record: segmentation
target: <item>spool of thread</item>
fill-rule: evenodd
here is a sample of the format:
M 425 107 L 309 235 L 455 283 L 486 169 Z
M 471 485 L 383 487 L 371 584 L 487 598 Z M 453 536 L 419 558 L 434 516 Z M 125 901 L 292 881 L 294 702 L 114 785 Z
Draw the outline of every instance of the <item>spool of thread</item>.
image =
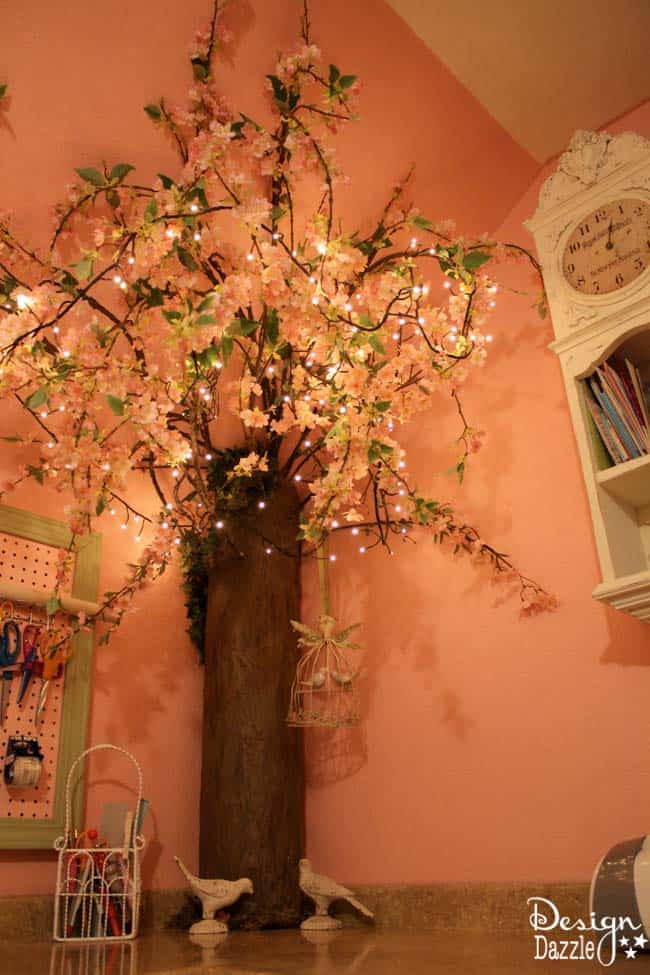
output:
M 37 738 L 28 736 L 17 735 L 9 737 L 4 763 L 3 775 L 5 784 L 14 789 L 29 789 L 37 786 L 41 775 L 43 755 Z
M 42 763 L 41 759 L 34 757 L 20 756 L 15 758 L 14 762 L 10 769 L 11 780 L 7 783 L 13 788 L 20 789 L 27 789 L 36 787 L 39 782 L 41 773 Z

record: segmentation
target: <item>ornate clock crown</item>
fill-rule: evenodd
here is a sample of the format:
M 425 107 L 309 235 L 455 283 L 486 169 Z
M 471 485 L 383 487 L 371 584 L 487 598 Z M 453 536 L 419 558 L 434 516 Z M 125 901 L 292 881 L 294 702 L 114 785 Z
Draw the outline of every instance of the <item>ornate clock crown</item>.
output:
M 546 179 L 541 188 L 537 210 L 531 219 L 524 223 L 532 231 L 540 219 L 545 218 L 548 211 L 574 197 L 581 191 L 590 187 L 616 170 L 626 167 L 632 167 L 650 159 L 650 141 L 633 132 L 628 132 L 615 136 L 605 132 L 578 130 L 573 136 L 567 150 L 559 158 L 556 171 Z
M 596 180 L 603 165 L 612 138 L 607 132 L 599 133 L 587 130 L 577 130 L 573 136 L 567 150 L 560 158 L 558 164 L 558 169 L 567 175 L 587 185 L 592 184 Z

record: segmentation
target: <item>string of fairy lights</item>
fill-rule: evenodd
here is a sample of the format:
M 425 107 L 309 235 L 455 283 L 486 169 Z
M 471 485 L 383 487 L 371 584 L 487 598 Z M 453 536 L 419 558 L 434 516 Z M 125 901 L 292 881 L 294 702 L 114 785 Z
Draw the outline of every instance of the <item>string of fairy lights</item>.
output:
M 361 528 L 353 524 L 342 524 L 336 517 L 325 526 L 331 533 L 349 530 L 354 538 L 372 539 L 371 544 L 358 544 L 357 553 L 364 556 L 375 545 L 384 544 L 393 555 L 388 539 L 389 534 L 399 534 L 405 540 L 411 540 L 408 533 L 413 523 L 402 517 L 402 506 L 399 501 L 391 507 L 398 518 L 394 520 L 387 518 L 382 530 L 375 525 Z M 429 282 L 414 283 L 410 288 L 410 297 L 416 302 L 415 314 L 401 312 L 394 315 L 398 323 L 390 338 L 397 343 L 404 341 L 404 330 L 409 324 L 418 325 L 421 331 L 426 323 L 426 316 L 420 313 L 419 302 L 430 295 Z M 125 515 L 120 527 L 122 531 L 127 531 L 132 518 L 136 529 L 133 540 L 142 541 L 146 526 L 154 524 L 154 519 L 137 511 L 124 500 L 112 495 L 118 506 L 122 505 Z M 182 529 L 173 517 L 174 506 L 168 502 L 158 521 L 163 529 L 176 526 L 180 533 L 172 540 L 177 547 L 182 543 Z M 315 307 L 330 303 L 323 287 L 322 274 L 318 277 L 312 273 L 308 276 L 309 283 L 316 286 L 311 300 Z M 418 249 L 418 239 L 412 236 L 409 247 L 413 257 L 438 257 L 438 247 L 432 247 L 423 251 Z M 14 298 L 19 311 L 34 310 L 35 298 L 22 290 Z M 313 408 L 328 406 L 326 399 L 316 391 L 309 391 L 301 397 Z M 269 556 L 277 552 L 285 555 L 282 548 L 261 534 L 260 541 L 265 555 Z M 129 290 L 129 280 L 118 270 L 112 277 L 113 284 L 123 293 Z M 349 318 L 344 320 L 350 327 L 353 334 L 359 330 L 353 320 L 354 304 L 349 300 L 344 303 L 344 309 Z M 200 384 L 197 389 L 198 395 L 205 404 L 210 404 L 214 396 L 207 384 Z M 325 373 L 326 381 L 331 382 L 344 364 L 340 361 L 328 367 Z M 490 283 L 487 290 L 491 297 L 487 304 L 492 311 L 496 306 L 497 284 Z M 309 486 L 309 480 L 299 470 L 291 476 L 295 484 Z M 315 247 L 323 262 L 328 252 L 328 241 L 321 241 Z M 49 420 L 53 412 L 65 412 L 65 405 L 61 404 L 56 411 L 39 410 L 41 420 Z M 178 239 L 182 234 L 176 227 L 168 226 L 165 232 L 168 239 Z M 453 343 L 459 339 L 458 325 L 451 324 L 447 333 Z M 220 516 L 214 523 L 215 531 L 227 533 L 226 521 Z M 296 249 L 291 251 L 292 259 L 306 271 L 311 268 L 311 263 L 301 264 Z M 276 378 L 277 368 L 271 363 L 265 369 L 265 375 L 272 380 Z M 59 351 L 62 358 L 69 359 L 72 354 L 59 339 Z M 184 476 L 177 466 L 171 468 L 171 476 L 177 483 Z M 337 415 L 345 416 L 349 407 L 344 403 L 336 407 Z M 315 364 L 314 355 L 307 355 L 304 364 L 311 370 Z M 217 373 L 223 369 L 224 363 L 219 358 L 211 364 Z M 282 233 L 275 230 L 271 235 L 273 242 L 283 241 Z M 442 283 L 442 288 L 451 292 L 452 283 L 447 277 Z M 207 465 L 213 460 L 214 454 L 208 450 L 203 455 Z M 107 510 L 110 517 L 117 516 L 117 507 L 113 503 Z M 310 437 L 304 439 L 304 447 L 310 451 L 314 445 Z M 201 230 L 194 230 L 192 237 L 197 244 L 201 239 Z M 193 452 L 189 449 L 184 460 L 190 465 L 194 458 Z M 250 262 L 255 261 L 256 253 L 251 249 L 245 257 Z M 292 405 L 292 397 L 287 393 L 281 398 L 285 404 Z M 331 564 L 337 561 L 336 552 L 325 556 Z M 53 335 L 59 336 L 61 328 L 56 323 L 52 327 Z M 109 474 L 111 468 L 109 462 L 104 462 L 101 469 Z M 136 263 L 133 255 L 129 254 L 126 258 L 128 266 Z M 199 214 L 199 208 L 194 202 L 190 207 L 192 214 Z M 50 451 L 55 447 L 55 441 L 51 439 L 45 444 Z M 260 511 L 266 507 L 266 501 L 261 500 L 256 503 Z M 493 336 L 489 334 L 482 336 L 487 343 L 493 342 Z M 407 492 L 401 486 L 396 493 L 403 498 Z M 393 432 L 394 424 L 391 418 L 387 425 L 389 431 Z M 471 343 L 474 339 L 474 332 L 470 329 L 467 334 Z M 359 292 L 354 296 L 359 303 L 364 299 Z M 407 463 L 400 459 L 398 466 L 403 470 Z M 318 557 L 318 547 L 314 546 L 313 556 Z

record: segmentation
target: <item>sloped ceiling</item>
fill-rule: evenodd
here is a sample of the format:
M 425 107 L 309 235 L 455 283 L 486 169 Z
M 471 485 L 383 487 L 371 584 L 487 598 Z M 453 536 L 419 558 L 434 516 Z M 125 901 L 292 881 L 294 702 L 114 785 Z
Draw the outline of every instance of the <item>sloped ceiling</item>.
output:
M 576 128 L 597 129 L 650 98 L 650 0 L 497 0 L 450 3 L 446 0 L 387 0 L 457 78 L 526 151 L 542 164 L 564 149 Z

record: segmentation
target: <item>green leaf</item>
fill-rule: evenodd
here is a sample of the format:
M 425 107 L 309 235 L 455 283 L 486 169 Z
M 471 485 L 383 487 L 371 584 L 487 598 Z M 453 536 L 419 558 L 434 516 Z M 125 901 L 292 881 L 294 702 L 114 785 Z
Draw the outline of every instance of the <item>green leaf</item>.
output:
M 100 187 L 105 185 L 105 179 L 102 173 L 100 173 L 97 169 L 91 168 L 78 168 L 75 170 L 82 179 L 96 187 Z
M 329 67 L 329 78 L 328 78 L 330 86 L 333 86 L 340 77 L 340 72 L 336 65 L 330 64 Z
M 371 441 L 367 451 L 368 462 L 371 463 L 381 460 L 389 456 L 393 453 L 393 447 L 380 441 L 373 439 Z
M 152 104 L 144 106 L 144 110 L 153 121 L 160 121 L 162 118 L 162 112 L 159 106 Z
M 368 340 L 371 347 L 379 354 L 384 355 L 386 354 L 386 350 L 379 336 L 376 332 L 370 333 L 369 340 Z
M 197 311 L 200 313 L 206 311 L 211 308 L 215 298 L 214 294 L 210 294 L 205 297 L 197 307 Z
M 40 387 L 40 388 L 30 395 L 30 397 L 24 402 L 28 409 L 35 410 L 48 401 L 49 395 L 49 391 L 47 387 Z
M 357 79 L 357 75 L 345 75 L 340 77 L 339 82 L 340 87 L 345 90 L 351 87 L 355 83 Z
M 102 514 L 106 507 L 106 502 L 104 498 L 100 497 L 96 505 L 96 514 L 98 517 Z
M 170 324 L 174 324 L 180 320 L 182 316 L 180 311 L 169 309 L 164 309 L 162 312 L 163 316 Z
M 244 113 L 240 113 L 240 117 L 244 120 L 244 122 L 249 124 L 253 126 L 257 132 L 262 131 L 262 127 L 250 117 Z
M 220 344 L 221 350 L 221 355 L 224 365 L 227 365 L 232 353 L 234 344 L 233 339 L 229 336 L 223 336 Z
M 274 99 L 277 106 L 281 112 L 285 112 L 295 106 L 296 100 L 293 105 L 289 105 L 289 94 L 286 87 L 276 75 L 268 75 L 266 76 L 271 82 Z
M 267 309 L 265 320 L 265 330 L 268 341 L 273 345 L 275 345 L 279 336 L 279 321 L 277 311 L 274 309 Z
M 34 478 L 39 484 L 43 485 L 44 481 L 44 474 L 42 468 L 31 465 L 27 465 L 27 468 L 29 476 Z
M 280 220 L 284 216 L 287 211 L 282 207 L 276 204 L 272 209 L 270 214 L 272 221 L 276 222 Z
M 77 263 L 72 265 L 72 268 L 78 281 L 85 281 L 89 279 L 92 274 L 93 270 L 94 256 L 88 255 Z
M 197 56 L 190 59 L 195 79 L 201 81 L 205 81 L 209 74 L 209 62 L 205 59 Z
M 128 173 L 134 169 L 134 165 L 123 163 L 117 163 L 112 169 L 109 177 L 111 181 L 117 180 L 118 181 L 123 179 Z
M 148 307 L 159 307 L 164 305 L 164 298 L 162 292 L 157 288 L 152 288 L 146 298 L 146 303 Z
M 145 221 L 150 222 L 156 218 L 158 211 L 156 198 L 152 198 L 147 205 L 145 209 L 144 214 Z
M 3 84 L 1 85 L 0 86 L 0 99 L 4 98 L 6 96 L 8 84 Z
M 177 251 L 178 257 L 182 265 L 189 270 L 193 271 L 197 269 L 197 265 L 191 253 L 183 248 L 177 246 Z
M 106 398 L 110 408 L 115 415 L 123 416 L 125 412 L 125 402 L 120 398 L 109 393 Z
M 61 608 L 61 604 L 59 599 L 54 596 L 47 601 L 45 605 L 46 615 L 53 615 Z
M 110 328 L 104 328 L 98 323 L 96 322 L 91 325 L 91 329 L 97 340 L 97 341 L 101 348 L 105 348 L 110 332 Z
M 158 177 L 161 181 L 164 188 L 168 190 L 171 189 L 175 185 L 173 180 L 168 176 L 162 173 L 157 173 Z
M 113 189 L 107 190 L 106 197 L 107 201 L 113 209 L 117 209 L 120 204 L 120 198 L 118 193 Z
M 491 259 L 489 254 L 477 251 L 471 251 L 464 256 L 463 265 L 468 271 L 475 271 Z
M 2 280 L 1 286 L 2 294 L 2 298 L 10 298 L 14 289 L 17 287 L 17 280 L 8 273 Z
M 413 218 L 413 225 L 421 229 L 429 231 L 433 229 L 433 225 L 431 221 L 420 215 L 418 215 Z
M 256 320 L 248 319 L 238 318 L 233 320 L 228 329 L 229 336 L 250 336 L 255 331 L 259 324 Z
M 203 364 L 209 368 L 213 367 L 219 359 L 219 354 L 218 349 L 215 345 L 210 345 L 200 354 Z
M 216 323 L 217 319 L 212 315 L 204 314 L 199 316 L 198 316 L 195 323 L 199 326 L 205 326 L 210 325 Z

